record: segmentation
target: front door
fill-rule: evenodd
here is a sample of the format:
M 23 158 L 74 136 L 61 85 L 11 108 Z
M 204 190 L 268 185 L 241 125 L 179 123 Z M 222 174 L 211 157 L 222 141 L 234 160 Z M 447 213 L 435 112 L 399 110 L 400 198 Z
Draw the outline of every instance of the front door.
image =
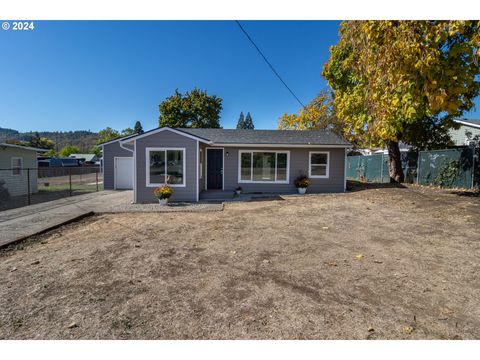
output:
M 207 190 L 216 189 L 223 189 L 223 149 L 207 149 Z

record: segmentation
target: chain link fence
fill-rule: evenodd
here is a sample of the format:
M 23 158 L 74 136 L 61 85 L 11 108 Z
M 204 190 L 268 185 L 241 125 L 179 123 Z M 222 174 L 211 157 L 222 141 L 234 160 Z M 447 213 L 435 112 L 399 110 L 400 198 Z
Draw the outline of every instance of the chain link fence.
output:
M 103 175 L 100 167 L 94 166 L 89 167 L 49 167 L 27 168 L 12 168 L 0 169 L 0 211 L 44 202 L 77 195 L 103 190 Z
M 430 185 L 448 188 L 480 189 L 480 169 L 479 164 L 480 148 L 476 147 L 460 147 L 462 148 L 401 153 L 402 168 L 405 175 L 405 182 L 410 183 L 417 183 L 423 185 Z M 360 155 L 347 157 L 347 179 L 365 182 L 380 183 L 390 183 L 389 170 L 389 160 L 387 154 L 376 154 L 374 155 L 364 156 Z

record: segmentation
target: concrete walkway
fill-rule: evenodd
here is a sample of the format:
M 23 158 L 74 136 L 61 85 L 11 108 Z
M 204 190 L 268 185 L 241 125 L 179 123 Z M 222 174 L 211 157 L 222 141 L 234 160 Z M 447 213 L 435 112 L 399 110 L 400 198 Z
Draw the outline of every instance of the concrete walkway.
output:
M 38 234 L 68 223 L 96 213 L 154 212 L 175 212 L 218 211 L 223 210 L 223 204 L 189 203 L 179 203 L 166 207 L 155 204 L 131 204 L 133 197 L 132 191 L 116 191 L 106 190 L 98 192 L 70 197 L 52 201 L 0 212 L 0 247 L 22 240 L 33 235 Z
M 101 191 L 99 192 L 75 196 L 52 201 L 0 212 L 0 247 L 23 239 L 36 234 L 44 232 L 64 224 L 101 211 L 106 205 L 113 206 L 116 204 L 124 204 L 130 202 L 132 198 L 132 191 L 125 191 L 121 192 L 113 191 Z

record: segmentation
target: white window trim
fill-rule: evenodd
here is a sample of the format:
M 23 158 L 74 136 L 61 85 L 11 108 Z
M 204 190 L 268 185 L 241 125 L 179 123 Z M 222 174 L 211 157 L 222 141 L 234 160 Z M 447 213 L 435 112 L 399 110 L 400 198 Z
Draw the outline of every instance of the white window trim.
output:
M 329 178 L 329 170 L 330 160 L 329 162 L 330 156 L 330 152 L 326 151 L 310 151 L 309 154 L 309 177 L 312 178 Z M 327 163 L 325 164 L 312 164 L 311 161 L 312 154 L 326 154 L 327 156 Z M 326 165 L 326 175 L 312 175 L 311 170 L 312 165 Z
M 12 176 L 22 176 L 23 174 L 23 157 L 11 157 L 11 164 Z M 20 165 L 19 167 L 15 165 L 14 167 L 14 160 L 20 160 Z M 19 169 L 19 174 L 15 174 L 14 171 L 14 169 Z
M 156 187 L 160 186 L 167 185 L 171 187 L 186 187 L 186 148 L 162 147 L 148 147 L 145 149 L 146 153 L 145 163 L 146 165 L 146 187 Z M 155 151 L 169 151 L 167 150 L 183 151 L 183 184 L 176 184 L 154 183 L 150 183 L 150 152 Z M 168 165 L 167 170 L 168 172 Z
M 290 151 L 284 150 L 239 150 L 238 155 L 238 183 L 264 184 L 290 184 Z M 241 180 L 241 157 L 243 153 L 247 153 L 252 154 L 252 160 L 253 160 L 253 154 L 254 152 L 267 153 L 275 153 L 277 159 L 277 154 L 279 153 L 283 154 L 287 154 L 286 176 L 286 180 L 276 181 L 278 180 L 272 181 L 245 180 Z M 253 161 L 251 163 L 251 175 L 253 179 Z M 277 160 L 275 163 L 275 178 L 277 175 Z

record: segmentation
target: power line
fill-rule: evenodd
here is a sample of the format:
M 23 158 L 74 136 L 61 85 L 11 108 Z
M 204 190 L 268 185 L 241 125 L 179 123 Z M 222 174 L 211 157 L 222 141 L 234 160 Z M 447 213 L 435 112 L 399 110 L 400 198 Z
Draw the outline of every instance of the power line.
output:
M 303 109 L 305 106 L 295 94 L 282 78 L 265 56 L 246 31 L 242 26 L 238 20 L 235 20 L 235 21 L 241 30 L 245 35 L 247 38 L 255 48 L 273 72 L 283 84 L 296 100 L 296 101 L 301 105 Z

